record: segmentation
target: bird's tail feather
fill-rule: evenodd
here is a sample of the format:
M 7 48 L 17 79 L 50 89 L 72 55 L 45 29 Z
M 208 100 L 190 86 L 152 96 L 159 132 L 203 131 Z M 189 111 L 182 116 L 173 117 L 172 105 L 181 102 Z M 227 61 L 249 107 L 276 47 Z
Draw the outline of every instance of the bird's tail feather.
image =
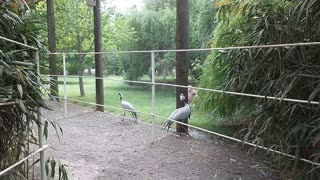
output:
M 167 129 L 167 133 L 169 129 L 173 122 L 174 121 L 168 120 L 164 123 L 163 128 L 164 129 L 168 128 Z

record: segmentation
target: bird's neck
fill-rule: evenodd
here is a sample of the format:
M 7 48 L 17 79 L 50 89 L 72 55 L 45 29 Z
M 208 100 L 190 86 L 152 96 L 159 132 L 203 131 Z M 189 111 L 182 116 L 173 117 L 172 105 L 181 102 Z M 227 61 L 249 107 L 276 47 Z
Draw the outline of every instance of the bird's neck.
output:
M 120 97 L 120 102 L 122 102 L 122 97 Z
M 184 100 L 182 101 L 184 104 L 184 106 L 189 104 Z

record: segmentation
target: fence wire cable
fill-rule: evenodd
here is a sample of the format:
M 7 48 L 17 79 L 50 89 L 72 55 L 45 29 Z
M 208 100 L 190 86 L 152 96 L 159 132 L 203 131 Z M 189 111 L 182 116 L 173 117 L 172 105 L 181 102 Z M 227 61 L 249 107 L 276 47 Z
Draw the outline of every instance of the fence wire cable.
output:
M 72 53 L 48 53 L 51 54 L 115 54 L 136 53 L 145 53 L 168 52 L 180 52 L 185 51 L 183 52 L 202 51 L 211 51 L 215 50 L 222 51 L 240 49 L 246 49 L 269 48 L 277 48 L 283 47 L 285 48 L 297 46 L 303 46 L 320 45 L 320 42 L 309 42 L 307 43 L 302 43 L 280 44 L 267 45 L 253 46 L 227 47 L 218 48 L 196 49 L 191 49 L 169 50 L 156 50 L 134 51 L 125 51 L 103 52 L 98 52 L 76 53 L 78 52 Z M 307 159 L 297 157 L 286 153 L 262 146 L 248 142 L 244 141 L 228 136 L 211 131 L 198 127 L 170 119 L 171 121 L 193 128 L 215 135 L 235 141 L 239 142 L 255 147 L 269 151 L 292 158 L 300 160 L 310 164 L 320 166 L 320 163 L 315 162 Z M 215 89 L 211 89 L 198 87 L 191 87 L 196 90 L 201 90 L 232 95 L 251 97 L 273 100 L 293 102 L 301 103 L 314 104 L 319 104 L 319 102 L 298 99 L 286 98 L 282 98 L 264 95 L 260 95 L 245 93 L 235 92 Z M 155 85 L 168 86 L 175 87 L 190 88 L 187 86 L 164 83 L 148 82 L 136 81 L 124 80 L 120 80 L 109 78 L 104 78 L 94 77 L 95 79 L 99 79 L 117 81 L 136 83 Z M 69 99 L 72 101 L 90 104 L 92 105 L 101 106 L 107 107 L 115 109 L 124 110 L 121 108 L 117 108 L 112 106 L 100 105 L 95 103 L 91 103 L 83 101 Z M 149 115 L 168 120 L 168 118 L 151 113 L 139 112 L 136 113 L 141 113 Z M 87 77 L 85 76 L 68 76 L 71 77 Z
M 231 140 L 249 145 L 253 147 L 259 148 L 267 151 L 268 152 L 270 151 L 281 155 L 296 159 L 300 160 L 304 162 L 309 163 L 313 165 L 320 166 L 320 163 L 315 162 L 304 158 L 297 158 L 297 157 L 290 154 L 286 153 L 276 150 L 262 146 L 252 143 L 238 139 L 225 135 L 208 130 L 195 126 L 178 121 L 165 117 L 155 114 L 138 111 L 136 111 L 137 113 L 144 114 L 152 116 L 152 115 L 159 118 L 169 120 L 179 124 L 187 126 L 202 131 L 218 136 Z M 102 106 L 114 109 L 123 110 L 122 108 L 119 108 L 111 106 L 102 105 L 94 103 L 92 103 L 84 101 L 76 100 L 72 99 L 68 99 L 68 100 L 76 102 L 84 103 L 86 104 Z M 54 96 L 57 98 L 63 99 L 64 98 Z
M 316 101 L 311 101 L 298 99 L 288 98 L 282 98 L 271 96 L 258 95 L 254 94 L 244 93 L 229 91 L 215 89 L 211 89 L 198 87 L 192 87 L 193 89 L 198 90 L 208 91 L 213 92 L 226 94 L 233 95 L 242 96 L 259 98 L 264 99 L 277 100 L 281 102 L 282 101 L 292 102 L 310 104 L 319 105 L 320 103 Z M 100 79 L 105 80 L 118 81 L 134 83 L 141 84 L 146 84 L 150 85 L 154 84 L 151 82 L 137 81 L 125 80 L 121 80 L 106 78 L 93 77 L 83 76 L 79 76 L 73 75 L 75 76 L 67 76 L 70 77 L 77 78 L 82 77 Z M 174 87 L 189 88 L 188 86 L 180 85 L 165 83 L 157 83 L 156 81 L 155 85 L 168 86 Z M 64 77 L 61 75 L 57 75 L 62 77 Z
M 30 46 L 26 44 L 24 44 L 20 42 L 9 39 L 2 36 L 0 36 L 0 39 L 13 43 L 26 47 L 34 50 L 38 50 L 38 48 L 31 46 Z
M 84 101 L 72 99 L 67 98 L 68 101 L 71 101 L 81 103 L 92 105 L 97 106 L 102 106 L 108 108 L 110 108 L 123 111 L 124 109 L 122 108 L 111 106 L 98 104 Z M 140 111 L 134 111 L 137 113 L 148 115 L 152 115 L 152 113 L 148 113 Z M 52 97 L 64 100 L 64 98 L 56 96 L 52 96 Z M 130 112 L 132 111 L 126 110 L 124 111 Z
M 274 48 L 283 47 L 288 48 L 286 47 L 301 46 L 309 46 L 320 45 L 320 42 L 307 42 L 303 43 L 297 43 L 279 44 L 267 45 L 247 46 L 224 47 L 210 48 L 188 49 L 168 50 L 153 50 L 133 51 L 119 51 L 99 52 L 82 52 L 84 53 L 75 52 L 65 53 L 61 52 L 49 53 L 47 54 L 117 54 L 136 53 L 147 53 L 156 52 L 154 53 L 163 52 L 189 52 L 202 51 L 225 50 L 244 49 L 248 49 L 267 48 Z
M 182 125 L 183 125 L 196 129 L 209 133 L 215 135 L 231 140 L 238 142 L 239 142 L 255 147 L 269 151 L 289 157 L 294 158 L 295 158 L 297 157 L 290 154 L 281 152 L 282 151 L 273 150 L 273 149 L 262 146 L 252 143 L 238 139 L 228 136 L 218 133 L 211 131 L 195 126 L 171 119 L 169 119 L 169 118 L 157 115 L 153 115 L 159 118 L 166 119 Z M 297 158 L 299 160 L 315 165 L 320 166 L 320 163 L 315 162 L 307 159 L 301 158 Z
M 0 177 L 2 176 L 9 171 L 25 161 L 31 157 L 37 154 L 38 153 L 43 151 L 49 147 L 48 145 L 44 145 L 43 147 L 34 152 L 28 156 L 22 159 L 9 167 L 2 171 L 0 171 Z

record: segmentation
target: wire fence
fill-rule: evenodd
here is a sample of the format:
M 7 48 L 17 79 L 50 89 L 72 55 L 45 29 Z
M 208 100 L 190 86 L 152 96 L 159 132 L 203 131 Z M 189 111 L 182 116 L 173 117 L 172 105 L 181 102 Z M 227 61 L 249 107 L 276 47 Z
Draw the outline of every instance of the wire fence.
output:
M 242 49 L 265 48 L 285 48 L 297 46 L 303 46 L 320 45 L 320 42 L 313 42 L 309 43 L 302 43 L 282 44 L 270 45 L 254 46 L 232 47 L 217 48 L 203 49 L 194 49 L 172 50 L 161 50 L 139 51 L 124 51 L 108 52 L 104 52 L 70 53 L 49 53 L 52 54 L 63 55 L 63 75 L 48 75 L 51 76 L 64 77 L 64 98 L 59 98 L 64 100 L 65 106 L 65 115 L 67 118 L 67 105 L 68 101 L 88 104 L 97 106 L 101 106 L 118 110 L 122 110 L 122 108 L 110 106 L 68 98 L 67 93 L 67 78 L 92 78 L 100 80 L 120 81 L 121 82 L 151 85 L 152 89 L 152 99 L 151 101 L 152 107 L 150 112 L 137 111 L 137 113 L 144 114 L 152 117 L 152 128 L 154 128 L 155 117 L 168 120 L 168 118 L 161 116 L 156 113 L 155 98 L 156 95 L 155 90 L 156 86 L 172 87 L 189 88 L 188 86 L 176 84 L 165 83 L 155 82 L 155 53 L 173 52 L 186 51 L 190 52 L 199 51 L 218 51 L 225 50 Z M 89 54 L 129 54 L 131 53 L 150 53 L 151 57 L 150 62 L 151 68 L 151 81 L 136 81 L 103 77 L 82 76 L 72 75 L 67 75 L 66 70 L 66 55 Z M 214 89 L 199 87 L 191 87 L 196 90 L 227 94 L 228 95 L 242 96 L 255 98 L 259 98 L 268 100 L 283 101 L 308 104 L 319 105 L 319 102 L 315 101 L 310 101 L 302 99 L 287 98 L 262 95 L 222 90 L 218 89 Z M 232 137 L 208 130 L 195 126 L 171 119 L 170 120 L 176 123 L 180 124 L 211 134 L 225 138 L 236 142 L 240 142 L 247 145 L 265 150 L 276 153 L 280 155 L 286 156 L 290 158 L 298 159 L 304 162 L 309 163 L 313 165 L 320 166 L 320 163 L 316 162 L 306 159 L 297 157 L 293 155 L 269 148 L 245 141 Z
M 273 45 L 249 46 L 216 48 L 198 49 L 165 50 L 157 50 L 135 51 L 125 51 L 103 52 L 98 52 L 76 53 L 71 52 L 69 53 L 47 53 L 52 54 L 63 55 L 63 75 L 48 75 L 51 77 L 64 77 L 64 97 L 63 97 L 65 104 L 65 115 L 67 115 L 67 102 L 70 101 L 85 103 L 102 106 L 98 104 L 89 102 L 70 99 L 67 96 L 67 77 L 87 77 L 85 76 L 67 76 L 66 69 L 66 62 L 65 55 L 90 54 L 121 54 L 144 53 L 151 53 L 151 60 L 152 78 L 151 82 L 137 81 L 121 80 L 109 78 L 94 78 L 97 79 L 102 79 L 114 81 L 119 81 L 133 83 L 143 84 L 147 84 L 152 86 L 152 112 L 144 112 L 138 111 L 137 113 L 153 116 L 153 125 L 155 116 L 156 117 L 164 119 L 169 119 L 167 118 L 156 114 L 155 103 L 155 86 L 157 85 L 175 87 L 188 88 L 188 86 L 179 85 L 166 83 L 155 83 L 155 53 L 166 52 L 179 52 L 186 51 L 190 52 L 201 51 L 224 51 L 236 49 L 246 49 L 269 48 L 284 48 L 298 46 L 309 46 L 320 45 L 320 42 L 310 42 L 306 43 L 277 44 Z M 12 169 L 22 163 L 27 159 L 33 156 L 38 153 L 40 153 L 41 179 L 45 179 L 45 167 L 44 152 L 49 146 L 43 144 L 43 124 L 41 118 L 41 111 L 42 110 L 38 109 L 39 130 L 39 149 L 11 166 L 1 171 L 0 172 L 0 177 L 5 174 Z M 199 87 L 193 87 L 194 89 L 199 90 L 208 91 L 218 93 L 222 93 L 232 95 L 251 97 L 256 98 L 260 98 L 272 100 L 293 102 L 310 104 L 314 104 L 318 105 L 319 102 L 300 99 L 284 98 L 245 93 L 226 91 L 215 89 L 211 89 Z M 247 144 L 251 146 L 270 151 L 292 158 L 296 158 L 298 157 L 285 153 L 265 147 L 255 144 L 247 142 L 228 136 L 211 131 L 198 127 L 170 119 L 177 123 L 212 134 L 235 141 Z M 26 44 L 22 43 L 0 36 L 0 39 L 13 43 L 17 44 L 30 49 L 35 50 L 36 54 L 38 74 L 39 74 L 39 52 L 38 48 L 30 46 Z M 320 166 L 320 163 L 315 162 L 302 158 L 298 158 L 302 161 L 315 165 Z M 13 105 L 15 102 L 9 102 L 7 103 L 1 103 L 0 106 Z M 105 107 L 121 110 L 121 108 L 111 106 L 107 106 L 103 105 Z

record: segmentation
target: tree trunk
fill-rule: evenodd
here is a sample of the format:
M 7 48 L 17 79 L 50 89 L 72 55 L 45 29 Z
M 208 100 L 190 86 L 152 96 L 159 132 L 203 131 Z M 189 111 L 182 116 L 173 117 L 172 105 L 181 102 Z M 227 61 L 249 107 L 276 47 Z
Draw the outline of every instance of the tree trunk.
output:
M 176 24 L 176 49 L 189 49 L 189 0 L 176 0 L 177 5 Z M 176 52 L 176 84 L 178 85 L 182 85 L 187 86 L 188 84 L 188 52 Z M 186 101 L 188 101 L 188 95 L 187 88 L 181 88 L 177 87 L 176 90 L 176 107 L 178 108 L 184 105 L 180 102 L 180 93 L 184 94 L 186 98 Z M 188 127 L 183 125 L 177 124 L 177 132 L 182 132 L 187 133 L 188 131 Z M 188 123 L 188 119 L 184 119 L 186 120 L 183 120 L 184 123 Z
M 80 96 L 83 97 L 85 96 L 85 94 L 83 82 L 83 76 L 82 78 L 84 71 L 84 67 L 83 69 L 82 64 L 84 60 L 84 55 L 82 54 L 78 54 L 78 65 L 79 69 L 78 70 L 79 80 Z M 77 35 L 77 52 L 80 53 L 82 52 L 82 44 L 79 33 Z
M 47 14 L 48 34 L 48 38 L 49 50 L 51 53 L 55 53 L 56 51 L 56 42 L 55 25 L 54 6 L 54 1 L 52 0 L 47 0 Z M 50 54 L 49 57 L 49 71 L 50 75 L 58 75 L 57 66 L 57 59 L 55 54 Z M 59 95 L 58 84 L 58 77 L 56 76 L 50 76 L 50 94 L 53 96 L 57 96 Z M 58 98 L 54 98 L 57 99 L 58 101 Z
M 89 67 L 88 70 L 88 75 L 92 75 L 91 67 Z
M 100 106 L 105 104 L 104 103 L 104 99 L 103 82 L 103 72 L 103 63 L 102 54 L 95 54 L 95 77 L 100 79 L 96 79 L 96 104 L 100 104 L 96 106 L 96 110 L 99 111 L 104 111 L 104 106 Z M 101 19 L 101 0 L 96 0 L 96 5 L 94 8 L 94 30 L 95 48 L 95 52 L 102 52 L 102 46 Z
M 79 79 L 79 84 L 80 92 L 80 96 L 83 97 L 85 96 L 84 86 L 83 81 L 83 77 L 82 77 L 84 73 L 84 68 L 80 67 L 78 71 Z

